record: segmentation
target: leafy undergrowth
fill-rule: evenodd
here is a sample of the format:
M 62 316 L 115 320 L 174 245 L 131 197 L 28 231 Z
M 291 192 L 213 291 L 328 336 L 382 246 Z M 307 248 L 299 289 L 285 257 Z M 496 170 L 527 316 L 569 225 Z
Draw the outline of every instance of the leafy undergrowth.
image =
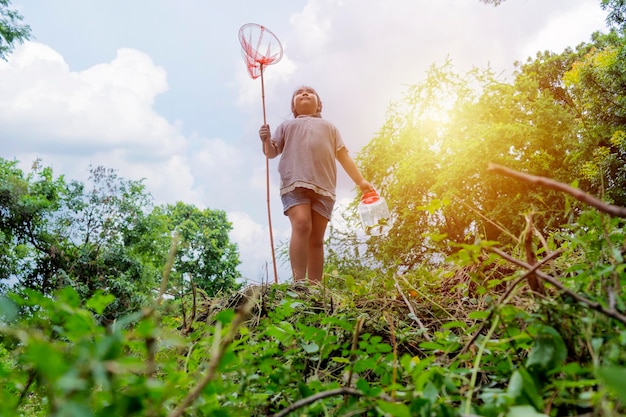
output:
M 516 265 L 490 243 L 461 247 L 448 266 L 439 270 L 415 270 L 403 275 L 370 271 L 363 274 L 334 272 L 326 275 L 323 285 L 312 287 L 283 284 L 253 287 L 217 298 L 205 298 L 200 291 L 193 291 L 184 299 L 160 300 L 105 327 L 98 321 L 113 297 L 102 292 L 84 302 L 70 286 L 59 291 L 51 298 L 32 292 L 2 299 L 0 416 L 401 416 L 618 416 L 626 412 L 626 336 L 623 299 L 623 262 L 615 262 L 617 251 L 608 257 L 593 248 L 598 242 L 588 229 L 583 239 L 544 256 L 542 282 L 548 283 L 540 292 L 532 292 L 526 284 L 532 271 Z M 617 280 L 606 301 L 600 296 L 606 288 L 605 276 Z M 617 229 L 617 245 L 624 241 L 622 229 Z

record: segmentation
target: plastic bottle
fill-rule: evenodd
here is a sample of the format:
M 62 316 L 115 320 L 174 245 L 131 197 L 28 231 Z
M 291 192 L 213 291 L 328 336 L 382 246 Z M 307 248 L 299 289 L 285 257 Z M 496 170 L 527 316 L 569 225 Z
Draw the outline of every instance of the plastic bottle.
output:
M 376 191 L 372 190 L 362 195 L 361 201 L 358 206 L 358 210 L 363 228 L 367 235 L 378 236 L 386 233 L 391 229 L 392 225 L 391 219 L 388 207 L 385 199 L 378 195 Z

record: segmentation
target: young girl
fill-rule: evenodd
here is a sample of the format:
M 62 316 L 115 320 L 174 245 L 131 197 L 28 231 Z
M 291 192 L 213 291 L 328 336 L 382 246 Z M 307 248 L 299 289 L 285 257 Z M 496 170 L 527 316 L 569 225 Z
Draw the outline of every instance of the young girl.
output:
M 263 152 L 271 159 L 281 154 L 278 170 L 281 180 L 280 192 L 284 212 L 289 218 L 292 230 L 289 248 L 290 260 L 294 282 L 305 280 L 308 272 L 308 283 L 319 283 L 322 279 L 324 260 L 324 234 L 334 206 L 337 170 L 335 160 L 338 160 L 347 174 L 364 193 L 373 189 L 372 185 L 364 179 L 350 156 L 338 130 L 334 125 L 321 117 L 322 103 L 316 91 L 312 87 L 302 86 L 293 93 L 291 107 L 294 118 L 281 123 L 272 136 L 269 125 L 263 125 L 258 132 L 263 144 Z

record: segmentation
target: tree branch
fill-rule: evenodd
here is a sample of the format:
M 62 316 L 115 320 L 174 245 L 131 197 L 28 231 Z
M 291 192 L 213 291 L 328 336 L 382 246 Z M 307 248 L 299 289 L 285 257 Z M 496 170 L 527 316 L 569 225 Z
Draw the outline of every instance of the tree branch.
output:
M 577 301 L 586 305 L 594 310 L 602 313 L 607 316 L 615 319 L 626 325 L 626 316 L 622 314 L 614 309 L 610 309 L 603 306 L 600 303 L 592 301 L 574 292 L 567 288 L 555 278 L 538 270 L 534 270 L 532 266 L 511 256 L 504 252 L 496 248 L 485 248 L 497 254 L 508 261 L 535 273 L 540 278 L 548 282 L 556 287 L 564 293 L 575 299 Z
M 421 321 L 416 314 L 410 302 L 406 296 L 403 292 L 397 281 L 394 278 L 395 282 L 395 286 L 397 290 L 403 299 L 409 310 L 412 315 L 411 319 L 412 318 L 424 332 L 423 335 L 425 339 L 431 342 L 432 340 L 428 333 L 428 330 Z
M 626 218 L 626 208 L 605 203 L 599 199 L 578 189 L 556 181 L 549 178 L 527 174 L 493 163 L 488 163 L 488 170 L 497 172 L 507 176 L 522 180 L 529 183 L 546 187 L 551 189 L 569 194 L 578 200 L 587 204 L 599 210 L 612 216 Z
M 535 271 L 553 259 L 562 254 L 562 251 L 555 251 L 541 260 L 541 261 L 529 267 L 528 271 L 514 281 L 500 298 L 496 305 L 504 304 L 515 288 L 530 275 L 535 273 Z M 495 313 L 496 309 L 492 308 L 487 318 L 483 322 L 479 328 L 456 356 L 455 355 L 455 360 L 461 355 L 466 352 L 469 348 L 476 340 L 493 317 Z
M 365 396 L 365 394 L 359 390 L 352 388 L 344 387 L 331 390 L 319 392 L 315 394 L 297 401 L 279 412 L 272 415 L 271 417 L 284 417 L 298 409 L 313 403 L 318 400 L 333 396 L 342 395 Z M 382 392 L 377 397 L 388 402 L 395 402 L 392 398 Z
M 206 374 L 186 396 L 183 400 L 169 415 L 169 417 L 181 417 L 185 411 L 200 395 L 204 389 L 216 376 L 218 367 L 222 358 L 228 347 L 232 342 L 237 334 L 239 327 L 244 323 L 253 307 L 258 297 L 258 290 L 254 290 L 253 296 L 249 298 L 242 308 L 237 311 L 226 336 L 220 338 L 219 332 L 216 330 L 214 345 L 207 367 Z

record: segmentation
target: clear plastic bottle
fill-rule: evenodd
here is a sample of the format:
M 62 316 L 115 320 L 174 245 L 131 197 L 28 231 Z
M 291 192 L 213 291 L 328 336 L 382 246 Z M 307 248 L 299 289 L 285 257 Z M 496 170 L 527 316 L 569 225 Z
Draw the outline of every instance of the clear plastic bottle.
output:
M 385 234 L 392 228 L 392 223 L 388 207 L 385 199 L 378 195 L 376 191 L 372 190 L 362 195 L 361 201 L 358 206 L 358 210 L 363 228 L 367 235 L 376 236 Z

